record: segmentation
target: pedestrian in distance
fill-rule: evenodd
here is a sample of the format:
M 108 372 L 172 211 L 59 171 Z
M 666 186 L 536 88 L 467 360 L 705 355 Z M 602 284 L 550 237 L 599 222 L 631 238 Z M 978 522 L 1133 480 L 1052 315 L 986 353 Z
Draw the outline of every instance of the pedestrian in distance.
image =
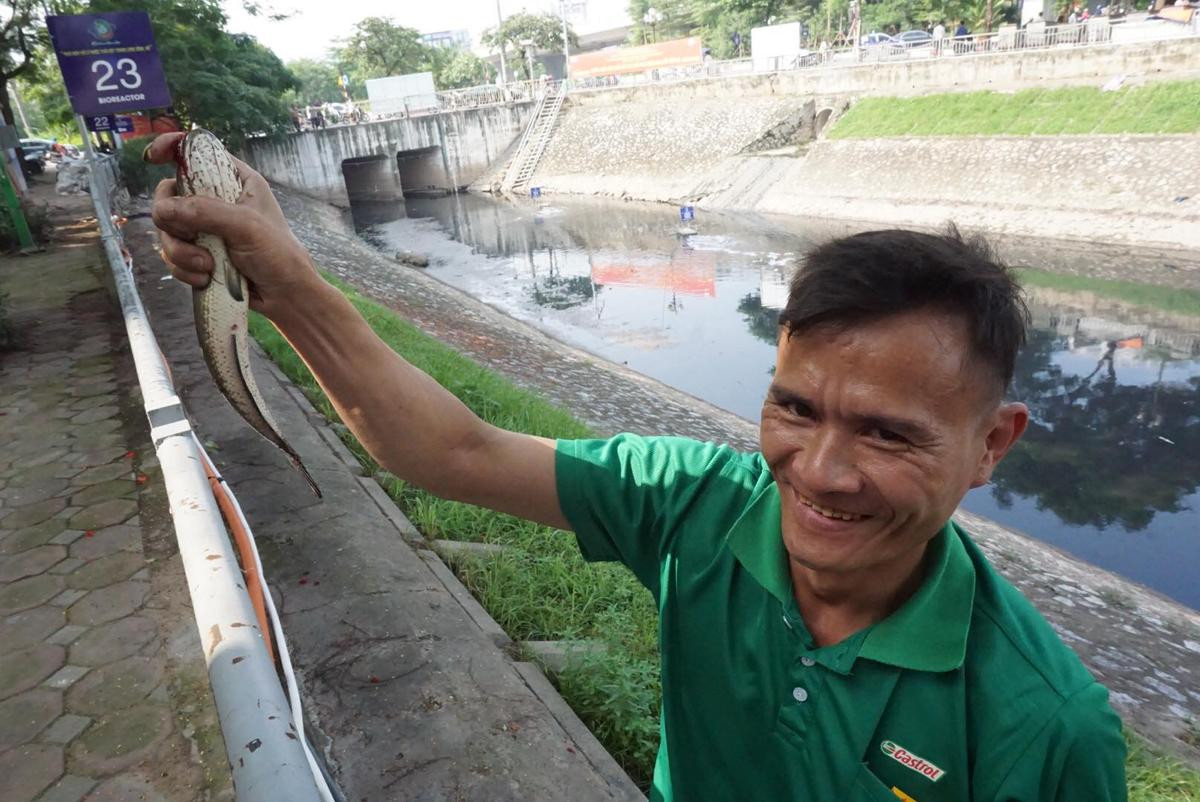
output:
M 969 48 L 968 41 L 969 31 L 964 21 L 960 20 L 956 28 L 954 36 L 955 40 L 954 46 L 956 54 L 966 52 Z
M 652 594 L 660 614 L 662 736 L 650 800 L 895 800 L 999 802 L 1125 802 L 1122 726 L 1103 689 L 1031 604 L 995 570 L 967 532 L 950 518 L 968 489 L 983 486 L 1028 425 L 1029 411 L 1007 395 L 1029 316 L 1014 277 L 979 240 L 899 230 L 866 232 L 828 242 L 810 251 L 793 279 L 779 325 L 775 368 L 761 413 L 760 450 L 752 453 L 684 437 L 620 434 L 606 439 L 554 440 L 493 427 L 381 341 L 343 294 L 321 277 L 260 175 L 238 162 L 246 192 L 236 205 L 201 197 L 176 198 L 174 180 L 158 185 L 152 214 L 173 276 L 194 288 L 208 284 L 212 258 L 193 242 L 201 232 L 220 236 L 252 287 L 250 305 L 274 324 L 308 366 L 346 425 L 385 470 L 436 495 L 505 512 L 573 533 L 585 559 L 626 564 Z M 179 134 L 159 136 L 147 150 L 148 161 L 169 165 Z
M 933 50 L 935 56 L 941 54 L 943 42 L 946 35 L 946 28 L 943 20 L 939 20 L 933 29 Z

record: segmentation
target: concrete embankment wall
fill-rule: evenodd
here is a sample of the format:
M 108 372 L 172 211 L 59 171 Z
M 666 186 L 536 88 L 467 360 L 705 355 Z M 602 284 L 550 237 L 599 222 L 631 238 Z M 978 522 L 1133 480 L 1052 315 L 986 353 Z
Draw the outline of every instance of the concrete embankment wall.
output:
M 947 54 L 932 60 L 870 61 L 855 65 L 835 64 L 827 67 L 615 89 L 577 90 L 570 95 L 573 106 L 607 105 L 634 102 L 676 101 L 682 98 L 724 97 L 735 107 L 740 99 L 758 96 L 824 96 L 849 95 L 908 96 L 954 91 L 1007 90 L 1074 85 L 1099 85 L 1118 75 L 1136 81 L 1200 79 L 1200 37 L 1148 42 L 1027 51 L 1003 51 L 987 54 Z
M 573 100 L 563 115 L 540 163 L 533 184 L 559 192 L 621 196 L 652 200 L 668 200 L 691 196 L 699 182 L 731 155 L 754 152 L 777 144 L 781 146 L 811 137 L 817 112 L 838 100 L 799 95 L 730 97 L 725 95 L 695 96 L 685 92 L 665 97 L 654 91 L 650 97 L 596 97 Z
M 366 200 L 394 200 L 406 192 L 451 191 L 467 186 L 487 170 L 522 132 L 533 103 L 526 102 L 409 118 L 329 127 L 316 131 L 290 134 L 280 139 L 254 139 L 247 144 L 243 157 L 269 180 L 331 203 L 345 204 L 352 198 Z
M 1200 146 L 1200 136 L 1120 136 L 913 138 L 819 141 L 798 157 L 735 156 L 725 160 L 694 188 L 692 195 L 702 206 L 753 210 L 762 213 L 835 218 L 936 228 L 951 220 L 964 227 L 1015 235 L 1155 244 L 1166 247 L 1200 248 L 1200 159 L 1193 158 Z
M 953 220 L 966 227 L 1029 236 L 1095 239 L 1179 248 L 1200 246 L 1200 136 L 1161 136 L 939 137 L 831 141 L 820 136 L 858 96 L 994 88 L 1008 89 L 1068 83 L 1101 84 L 1116 74 L 1137 81 L 1200 75 L 1200 38 L 1155 43 L 990 56 L 947 57 L 936 60 L 783 73 L 573 94 L 531 183 L 546 191 L 603 195 L 664 202 L 690 201 L 707 207 L 931 227 Z

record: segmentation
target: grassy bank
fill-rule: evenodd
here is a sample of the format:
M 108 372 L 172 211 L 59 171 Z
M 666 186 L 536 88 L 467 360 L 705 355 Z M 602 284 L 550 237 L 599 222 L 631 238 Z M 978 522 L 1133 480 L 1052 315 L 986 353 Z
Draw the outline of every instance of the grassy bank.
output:
M 1068 275 L 1029 268 L 1020 268 L 1019 275 L 1022 284 L 1071 292 L 1089 292 L 1099 296 L 1138 306 L 1142 306 L 1171 313 L 1200 317 L 1200 291 L 1173 288 L 1130 282 Z
M 1200 132 L 1200 80 L 1155 83 L 1107 92 L 1091 87 L 1022 90 L 1014 93 L 980 92 L 938 94 L 908 98 L 863 98 L 838 120 L 827 136 L 834 139 L 912 136 L 961 136 L 1098 134 L 1172 134 Z
M 427 538 L 496 543 L 511 547 L 495 557 L 458 559 L 453 566 L 458 575 L 514 640 L 586 638 L 605 642 L 608 652 L 583 658 L 553 679 L 566 699 L 606 747 L 644 789 L 648 784 L 657 747 L 660 692 L 656 643 L 657 615 L 650 596 L 622 566 L 585 564 L 570 534 L 471 506 L 438 499 L 380 470 L 350 434 L 343 434 L 349 446 Z M 567 412 L 514 385 L 415 329 L 385 308 L 362 297 L 345 284 L 331 279 L 343 290 L 381 338 L 406 359 L 441 383 L 484 419 L 496 425 L 549 437 L 586 437 L 592 433 Z M 1132 802 L 1181 802 L 1200 799 L 1200 775 L 1134 742 L 1128 767 Z M 337 417 L 304 365 L 269 323 L 254 315 L 250 329 L 269 354 L 332 421 Z

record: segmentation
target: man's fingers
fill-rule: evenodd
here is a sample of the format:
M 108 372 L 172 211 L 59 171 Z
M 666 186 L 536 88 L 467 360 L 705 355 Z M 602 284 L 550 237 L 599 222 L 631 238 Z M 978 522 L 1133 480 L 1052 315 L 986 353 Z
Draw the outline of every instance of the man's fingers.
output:
M 230 248 L 245 247 L 259 238 L 263 232 L 261 216 L 254 210 L 243 205 L 233 204 L 214 198 L 198 196 L 188 197 L 167 196 L 163 197 L 156 195 L 152 216 L 156 226 L 184 240 L 193 240 L 198 233 L 209 233 L 221 237 Z
M 163 259 L 170 265 L 172 275 L 177 279 L 195 287 L 202 287 L 207 285 L 213 269 L 213 260 L 207 250 L 199 246 L 179 239 L 165 232 L 160 232 Z
M 161 230 L 170 232 L 184 239 L 194 239 L 195 232 L 181 228 L 180 223 L 173 215 L 163 214 L 162 210 L 176 198 L 176 185 L 174 179 L 164 179 L 157 184 L 154 193 L 151 215 L 156 226 Z
M 142 156 L 145 161 L 156 164 L 164 164 L 171 163 L 174 159 L 174 154 L 176 143 L 187 135 L 181 132 L 176 132 L 158 135 L 145 149 Z

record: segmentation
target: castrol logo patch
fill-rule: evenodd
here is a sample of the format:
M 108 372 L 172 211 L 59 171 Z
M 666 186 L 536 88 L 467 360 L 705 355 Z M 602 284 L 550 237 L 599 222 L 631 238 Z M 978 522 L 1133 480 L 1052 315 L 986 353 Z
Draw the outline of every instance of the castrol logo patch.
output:
M 903 747 L 889 740 L 883 740 L 880 745 L 882 752 L 889 757 L 910 769 L 915 771 L 935 783 L 943 777 L 946 771 L 928 761 L 912 753 Z

